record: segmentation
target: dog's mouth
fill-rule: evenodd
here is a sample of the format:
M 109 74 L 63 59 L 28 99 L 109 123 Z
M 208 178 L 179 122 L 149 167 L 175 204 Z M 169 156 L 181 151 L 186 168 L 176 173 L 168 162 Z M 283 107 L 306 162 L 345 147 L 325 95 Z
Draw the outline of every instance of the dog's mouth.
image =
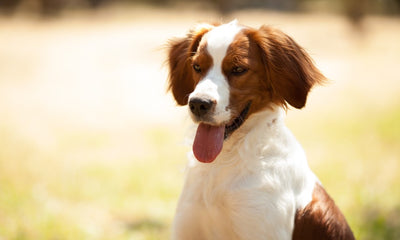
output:
M 251 102 L 249 102 L 239 115 L 228 125 L 214 126 L 204 123 L 200 123 L 197 130 L 193 145 L 193 152 L 196 158 L 201 162 L 206 163 L 210 163 L 214 161 L 219 154 L 221 152 L 224 140 L 226 139 L 236 130 L 243 124 L 248 114 L 250 108 Z
M 240 116 L 236 117 L 230 125 L 225 125 L 225 127 L 224 140 L 228 138 L 232 133 L 242 125 L 248 113 L 250 108 L 251 102 L 249 102 L 239 115 Z

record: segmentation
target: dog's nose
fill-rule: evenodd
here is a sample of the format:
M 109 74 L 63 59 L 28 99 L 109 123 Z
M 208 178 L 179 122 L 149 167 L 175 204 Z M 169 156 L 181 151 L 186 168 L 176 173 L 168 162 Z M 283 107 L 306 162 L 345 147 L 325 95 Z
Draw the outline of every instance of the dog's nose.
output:
M 194 98 L 189 100 L 189 107 L 191 111 L 195 116 L 200 117 L 204 116 L 205 115 L 210 111 L 213 106 L 214 102 L 213 101 L 209 99 L 199 98 Z

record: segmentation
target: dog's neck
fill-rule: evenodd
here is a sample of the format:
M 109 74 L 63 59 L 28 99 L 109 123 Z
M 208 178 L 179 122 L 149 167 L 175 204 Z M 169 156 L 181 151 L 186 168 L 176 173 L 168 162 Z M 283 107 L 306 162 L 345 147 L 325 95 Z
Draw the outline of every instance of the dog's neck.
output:
M 232 136 L 225 141 L 223 149 L 221 153 L 223 155 L 232 152 L 233 154 L 237 154 L 237 151 L 254 151 L 252 152 L 246 152 L 246 154 L 238 152 L 243 156 L 260 155 L 263 147 L 268 146 L 270 141 L 279 138 L 283 137 L 281 132 L 287 130 L 284 124 L 285 116 L 285 111 L 282 107 L 275 106 L 251 115 L 244 123 L 240 128 L 236 130 Z M 255 149 L 259 150 L 258 152 L 254 152 Z M 254 147 L 256 146 L 260 146 L 260 148 Z

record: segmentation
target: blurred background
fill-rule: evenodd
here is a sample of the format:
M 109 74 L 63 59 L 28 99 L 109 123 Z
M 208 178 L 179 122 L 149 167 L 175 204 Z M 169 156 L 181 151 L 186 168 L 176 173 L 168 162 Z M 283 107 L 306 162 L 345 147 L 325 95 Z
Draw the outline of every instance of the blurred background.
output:
M 184 35 L 189 28 L 200 22 L 229 21 L 236 18 L 242 23 L 254 27 L 268 24 L 279 28 L 291 36 L 310 53 L 319 68 L 331 80 L 328 84 L 314 89 L 304 110 L 288 110 L 287 123 L 304 147 L 312 168 L 345 214 L 358 239 L 400 239 L 400 15 L 400 0 L 394 0 L 217 0 L 201 1 L 155 0 L 0 0 L 0 240 L 49 239 L 168 239 L 177 199 L 183 183 L 186 152 L 191 149 L 184 141 L 191 127 L 185 108 L 176 107 L 171 96 L 166 94 L 166 44 L 171 37 Z

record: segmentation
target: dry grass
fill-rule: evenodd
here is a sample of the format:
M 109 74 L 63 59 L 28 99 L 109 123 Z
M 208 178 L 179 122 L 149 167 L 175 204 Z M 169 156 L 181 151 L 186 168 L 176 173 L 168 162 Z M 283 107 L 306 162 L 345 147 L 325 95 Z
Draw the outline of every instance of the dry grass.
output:
M 178 109 L 165 93 L 166 71 L 163 67 L 164 57 L 163 45 L 171 36 L 182 35 L 192 25 L 203 20 L 221 20 L 215 12 L 183 9 L 120 8 L 116 7 L 93 13 L 73 12 L 57 19 L 46 20 L 23 16 L 0 18 L 0 239 L 167 239 L 174 209 L 182 183 L 186 148 L 182 143 L 185 135 L 185 109 Z M 236 13 L 223 19 L 237 18 L 243 23 L 256 26 L 266 23 L 279 27 L 291 35 L 311 53 L 317 64 L 331 81 L 327 86 L 316 88 L 309 99 L 307 108 L 302 111 L 293 110 L 288 112 L 288 124 L 305 148 L 312 167 L 343 210 L 359 239 L 399 239 L 400 225 L 399 157 L 400 153 L 400 75 L 398 69 L 400 58 L 400 20 L 396 18 L 370 17 L 366 19 L 364 32 L 356 32 L 342 17 L 313 14 L 281 14 L 269 12 L 255 11 Z

